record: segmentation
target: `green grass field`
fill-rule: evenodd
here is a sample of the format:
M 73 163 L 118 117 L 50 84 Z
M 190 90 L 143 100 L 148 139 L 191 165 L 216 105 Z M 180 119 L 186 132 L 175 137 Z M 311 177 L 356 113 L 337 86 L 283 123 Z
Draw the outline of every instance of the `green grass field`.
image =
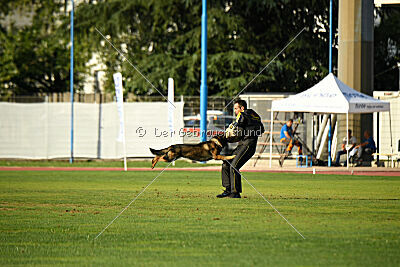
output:
M 220 192 L 220 174 L 216 172 L 198 172 L 166 171 L 94 242 L 95 237 L 159 172 L 87 172 L 83 171 L 53 172 L 1 171 L 0 176 L 0 265 L 119 265 L 123 266 L 136 265 L 199 265 L 320 266 L 400 266 L 400 177 L 387 177 L 287 174 L 245 173 L 246 178 L 274 204 L 279 211 L 305 236 L 305 241 L 243 180 L 244 190 L 242 199 L 216 199 L 215 195 Z

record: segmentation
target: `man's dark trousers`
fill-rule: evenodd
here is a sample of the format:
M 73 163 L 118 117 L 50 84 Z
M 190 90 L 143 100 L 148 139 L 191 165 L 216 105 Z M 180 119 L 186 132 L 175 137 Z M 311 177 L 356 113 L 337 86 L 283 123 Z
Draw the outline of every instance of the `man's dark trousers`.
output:
M 335 164 L 336 162 L 336 165 L 339 165 L 340 163 L 340 156 L 344 154 L 347 154 L 347 151 L 345 150 L 341 150 L 337 152 L 336 160 Z
M 226 188 L 229 191 L 233 193 L 242 193 L 241 176 L 239 170 L 255 153 L 257 145 L 257 139 L 245 139 L 247 140 L 240 141 L 238 147 L 233 151 L 232 155 L 237 155 L 233 160 L 223 161 L 221 175 L 222 173 L 222 186 Z

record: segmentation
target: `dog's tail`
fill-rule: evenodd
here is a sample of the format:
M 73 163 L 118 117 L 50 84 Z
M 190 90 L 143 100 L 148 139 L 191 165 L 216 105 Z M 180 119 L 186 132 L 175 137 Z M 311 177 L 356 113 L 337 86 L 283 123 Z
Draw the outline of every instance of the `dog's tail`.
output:
M 168 148 L 163 149 L 159 150 L 154 149 L 150 148 L 149 148 L 152 154 L 155 155 L 160 156 L 165 154 L 168 150 Z

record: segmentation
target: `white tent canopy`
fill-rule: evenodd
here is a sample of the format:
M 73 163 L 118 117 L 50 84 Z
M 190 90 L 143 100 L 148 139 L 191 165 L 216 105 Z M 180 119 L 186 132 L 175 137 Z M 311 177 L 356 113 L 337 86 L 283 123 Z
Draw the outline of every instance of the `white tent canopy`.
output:
M 348 113 L 369 113 L 386 111 L 390 111 L 390 103 L 376 99 L 368 95 L 359 92 L 346 85 L 331 73 L 321 81 L 309 89 L 296 95 L 293 95 L 285 99 L 272 101 L 271 112 L 271 132 L 273 128 L 273 111 L 292 112 L 301 112 L 346 114 L 347 128 L 348 131 Z M 270 168 L 272 165 L 272 138 L 270 138 Z
M 390 107 L 389 102 L 385 102 L 374 98 L 368 95 L 359 92 L 346 85 L 331 73 L 322 80 L 308 90 L 281 100 L 276 100 L 272 102 L 271 111 L 301 112 L 328 113 L 337 113 L 341 114 L 352 113 L 369 113 L 385 111 L 389 111 Z

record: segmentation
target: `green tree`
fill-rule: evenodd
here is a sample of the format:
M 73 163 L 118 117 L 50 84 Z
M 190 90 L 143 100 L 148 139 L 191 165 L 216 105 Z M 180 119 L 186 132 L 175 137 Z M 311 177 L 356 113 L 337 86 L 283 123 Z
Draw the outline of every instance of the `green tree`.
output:
M 21 10 L 21 14 L 32 15 L 30 21 L 24 25 L 20 26 L 12 22 L 11 19 L 9 23 L 3 22 L 0 31 L 0 91 L 3 99 L 8 97 L 12 94 L 17 95 L 31 95 L 39 93 L 56 92 L 68 91 L 69 87 L 69 74 L 70 60 L 69 49 L 70 45 L 69 36 L 69 15 L 65 13 L 65 2 L 48 0 L 44 1 L 31 1 L 22 0 L 18 1 L 2 1 L 1 18 L 5 19 L 10 17 L 16 11 Z M 74 77 L 77 86 L 75 87 L 78 91 L 83 80 L 83 75 L 87 72 L 85 64 L 90 59 L 91 51 L 85 47 L 85 43 L 75 42 L 76 48 L 79 53 L 75 53 L 76 71 Z
M 237 1 L 216 0 L 208 2 L 208 87 L 210 95 L 234 96 L 252 80 L 298 32 L 305 28 L 302 34 L 255 79 L 243 92 L 299 92 L 313 85 L 328 73 L 328 0 L 259 0 Z M 158 95 L 157 91 L 118 53 L 104 40 L 96 30 L 100 30 L 162 93 L 166 94 L 167 78 L 172 76 L 175 80 L 177 94 L 198 95 L 200 86 L 200 66 L 201 0 L 100 0 L 82 2 L 76 7 L 75 30 L 75 90 L 79 90 L 88 71 L 87 61 L 96 54 L 107 67 L 106 90 L 113 90 L 112 74 L 117 71 L 123 72 L 125 89 L 139 95 Z M 67 0 L 58 1 L 18 0 L 10 1 L 0 0 L 0 21 L 16 9 L 24 7 L 33 13 L 32 23 L 22 27 L 11 24 L 0 26 L 0 94 L 4 97 L 10 94 L 34 94 L 40 92 L 56 92 L 69 90 L 69 15 L 66 11 Z M 385 7 L 377 10 L 382 22 L 375 27 L 375 73 L 380 73 L 395 65 L 399 60 L 399 9 Z M 393 87 L 395 71 L 391 70 L 377 76 L 375 80 L 375 89 L 386 90 Z M 334 26 L 337 34 L 337 1 L 334 1 Z M 334 49 L 334 67 L 336 64 L 336 49 Z
M 239 92 L 302 28 L 306 27 L 304 33 L 295 40 L 245 91 L 298 91 L 312 85 L 326 74 L 328 61 L 327 36 L 326 28 L 328 12 L 326 1 L 305 1 L 296 1 L 250 0 L 248 1 L 209 1 L 208 8 L 208 82 L 209 94 L 233 95 Z M 79 6 L 77 13 L 79 17 L 77 27 L 91 39 L 95 40 L 97 48 L 109 70 L 107 88 L 112 88 L 112 72 L 122 70 L 125 80 L 125 86 L 128 90 L 137 94 L 158 94 L 111 46 L 102 42 L 102 37 L 95 31 L 95 27 L 110 37 L 110 41 L 119 49 L 126 43 L 126 55 L 154 84 L 158 88 L 165 93 L 167 77 L 173 77 L 176 82 L 178 94 L 195 95 L 199 93 L 200 77 L 200 61 L 201 1 L 181 0 L 172 0 L 158 1 L 154 0 L 140 1 L 117 0 L 109 2 L 101 2 L 95 5 L 89 4 Z
M 374 70 L 375 74 L 374 85 L 374 90 L 389 91 L 394 90 L 400 90 L 399 85 L 399 70 L 397 65 L 400 61 L 400 6 L 384 6 L 376 10 L 376 19 L 380 22 L 375 25 L 374 44 Z

